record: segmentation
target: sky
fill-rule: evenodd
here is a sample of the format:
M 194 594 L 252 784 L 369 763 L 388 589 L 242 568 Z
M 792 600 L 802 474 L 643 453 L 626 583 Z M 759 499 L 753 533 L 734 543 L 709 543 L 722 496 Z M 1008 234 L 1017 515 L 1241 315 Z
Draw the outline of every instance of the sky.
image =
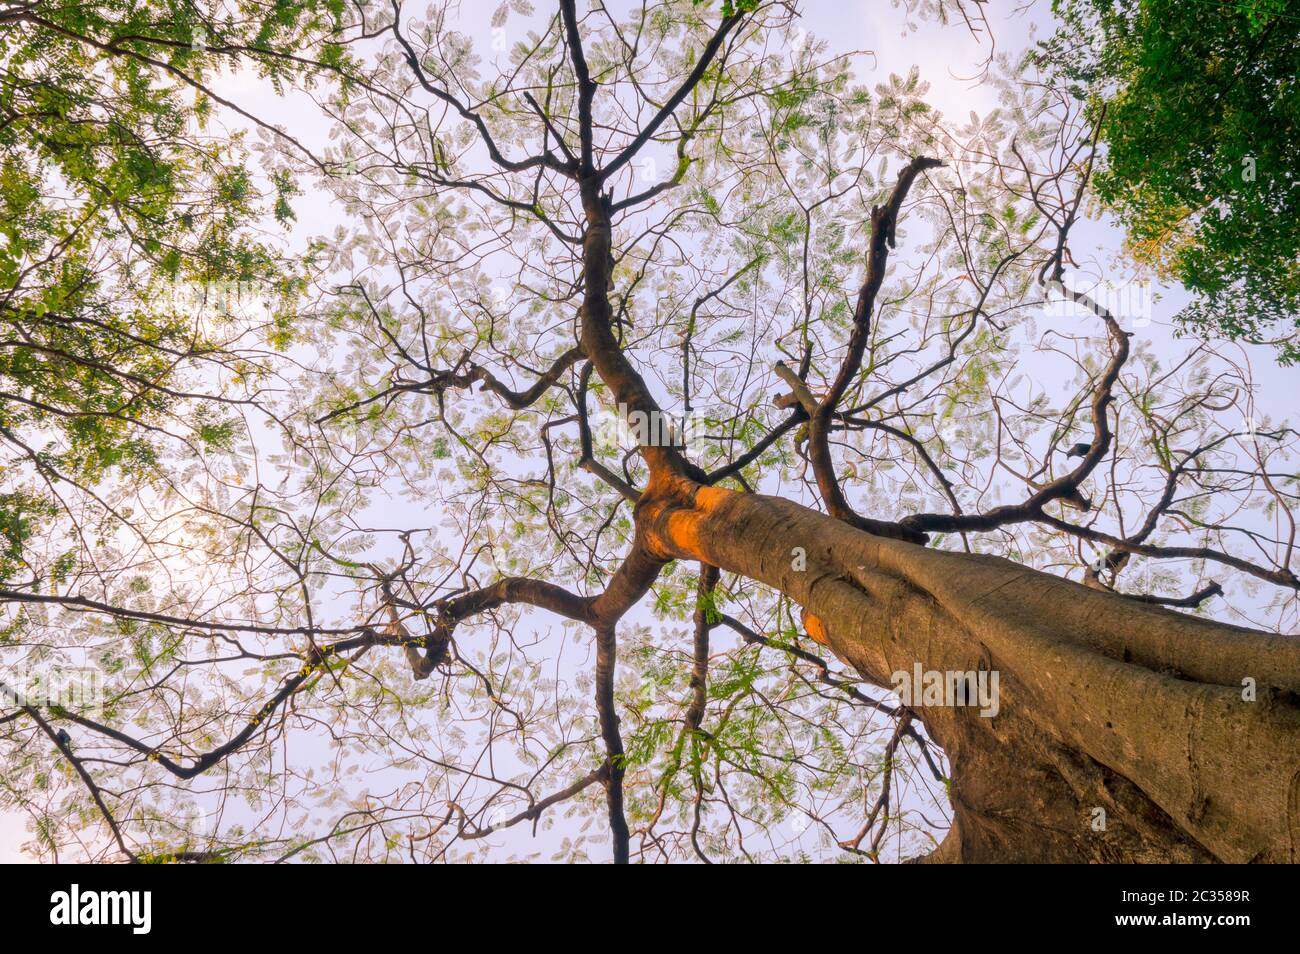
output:
M 905 9 L 885 0 L 859 0 L 855 4 L 828 0 L 812 0 L 804 5 L 806 30 L 830 42 L 830 51 L 868 50 L 872 53 L 858 57 L 854 70 L 860 79 L 872 84 L 885 81 L 891 73 L 905 74 L 915 65 L 931 87 L 926 100 L 950 117 L 963 117 L 972 110 L 982 114 L 997 106 L 995 92 L 978 82 L 978 73 L 990 50 L 988 37 L 978 42 L 963 26 L 917 21 L 914 30 L 908 28 Z M 1034 28 L 1049 25 L 1048 4 L 1042 0 L 1026 13 L 1009 16 L 1013 3 L 988 4 L 998 51 L 1016 52 L 1032 42 Z M 233 75 L 222 81 L 221 90 L 242 103 L 251 93 L 257 96 L 256 112 L 272 121 L 292 123 L 296 131 L 302 128 L 302 115 L 292 103 L 275 100 L 254 75 Z M 1275 367 L 1266 349 L 1259 349 L 1252 363 L 1261 385 L 1259 397 L 1262 409 L 1287 410 L 1288 394 L 1293 390 L 1288 371 Z M 310 195 L 296 204 L 298 223 L 289 239 L 297 244 L 310 235 L 331 233 L 341 214 L 322 197 Z M 1151 324 L 1140 329 L 1158 348 L 1175 343 L 1168 320 L 1179 310 L 1186 296 L 1172 288 L 1155 306 Z M 495 3 L 464 3 L 458 29 L 472 36 L 478 49 L 488 49 L 491 44 L 490 20 Z M 0 862 L 26 861 L 20 845 L 31 837 L 18 816 L 0 814 Z M 1119 248 L 1120 235 L 1106 223 L 1090 223 L 1076 233 L 1076 244 L 1091 243 L 1106 251 Z

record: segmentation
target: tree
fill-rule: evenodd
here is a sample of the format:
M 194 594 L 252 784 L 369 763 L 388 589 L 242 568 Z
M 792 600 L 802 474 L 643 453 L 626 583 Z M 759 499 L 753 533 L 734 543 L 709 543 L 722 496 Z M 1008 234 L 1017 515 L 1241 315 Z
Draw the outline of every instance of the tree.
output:
M 1255 416 L 1247 363 L 1199 345 L 1172 362 L 1131 337 L 1080 266 L 1070 238 L 1087 196 L 1097 137 L 1072 96 L 1020 64 L 995 74 L 1004 107 L 955 125 L 928 108 L 917 72 L 868 90 L 853 81 L 850 60 L 806 39 L 790 4 L 660 2 L 623 14 L 562 0 L 553 11 L 504 6 L 492 26 L 508 44 L 492 74 L 440 6 L 418 15 L 398 4 L 349 7 L 330 43 L 350 50 L 335 87 L 315 97 L 334 139 L 318 157 L 282 129 L 264 137 L 267 166 L 318 178 L 354 223 L 312 249 L 314 284 L 270 387 L 241 407 L 245 426 L 221 447 L 173 447 L 159 486 L 113 482 L 115 510 L 86 500 L 74 526 L 48 525 L 31 548 L 34 580 L 0 587 L 11 620 L 4 652 L 42 673 L 93 659 L 103 694 L 35 701 L 10 682 L 1 746 L 9 802 L 32 814 L 43 851 L 151 859 L 287 858 L 466 859 L 504 832 L 551 824 L 561 810 L 602 817 L 614 861 L 799 857 L 790 815 L 830 838 L 821 853 L 884 860 L 1293 860 L 1300 779 L 1300 652 L 1294 638 L 1212 619 L 1208 607 L 1281 630 L 1295 624 L 1293 429 Z M 63 577 L 37 558 L 93 522 Z M 570 828 L 553 836 L 558 857 L 587 857 L 586 835 Z
M 1184 285 L 1195 297 L 1180 316 L 1192 332 L 1276 343 L 1280 362 L 1288 365 L 1300 357 L 1295 330 L 1300 319 L 1300 166 L 1293 147 L 1300 130 L 1300 42 L 1300 8 L 1279 0 L 1248 0 L 1215 6 L 1147 0 L 1057 0 L 1062 26 L 1044 46 L 1045 59 L 1089 98 L 1106 151 L 1096 179 L 1097 195 L 1127 228 L 1134 257 Z
M 281 224 L 291 219 L 292 179 L 274 170 L 264 190 L 247 164 L 242 135 L 208 125 L 214 108 L 227 104 L 208 84 L 214 68 L 233 57 L 254 58 L 271 77 L 286 80 L 305 71 L 288 56 L 332 22 L 312 4 L 233 3 L 222 18 L 209 16 L 189 2 L 17 3 L 0 9 L 0 193 L 1 211 L 0 384 L 3 388 L 0 442 L 11 468 L 34 467 L 42 488 L 4 495 L 5 571 L 20 572 L 30 526 L 57 513 L 64 504 L 56 483 L 87 489 L 113 468 L 145 481 L 156 468 L 159 435 L 208 444 L 226 440 L 236 387 L 230 384 L 222 401 L 186 392 L 175 382 L 195 366 L 250 381 L 261 362 L 244 341 L 250 330 L 228 313 L 255 286 L 272 307 L 262 321 L 284 321 L 273 307 L 294 292 L 294 272 L 284 255 L 259 238 L 255 225 L 267 205 Z

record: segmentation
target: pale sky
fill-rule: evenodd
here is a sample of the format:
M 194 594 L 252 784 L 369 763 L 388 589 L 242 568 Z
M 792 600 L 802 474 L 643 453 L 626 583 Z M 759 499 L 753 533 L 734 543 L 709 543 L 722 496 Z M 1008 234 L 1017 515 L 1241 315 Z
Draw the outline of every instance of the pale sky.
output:
M 994 92 L 971 81 L 988 53 L 988 39 L 979 44 L 960 24 L 944 27 L 920 22 L 918 32 L 906 31 L 904 11 L 885 0 L 859 0 L 855 3 L 811 0 L 805 4 L 806 25 L 811 34 L 830 41 L 832 53 L 861 48 L 875 53 L 859 58 L 856 69 L 859 78 L 870 83 L 883 82 L 892 73 L 905 74 L 915 64 L 931 88 L 926 100 L 952 118 L 962 118 L 972 110 L 983 114 L 997 105 Z M 1041 0 L 1031 14 L 1006 20 L 990 10 L 999 51 L 1015 52 L 1028 45 L 1032 20 L 1046 24 L 1049 12 L 1047 0 Z M 1253 366 L 1263 384 L 1260 397 L 1264 406 L 1273 405 L 1275 414 L 1286 410 L 1286 396 L 1292 386 L 1285 372 L 1275 367 L 1267 350 L 1261 350 Z M 332 232 L 340 214 L 325 201 L 300 201 L 295 205 L 300 219 L 293 239 L 295 243 L 309 234 Z M 465 3 L 464 21 L 456 27 L 472 36 L 486 57 L 491 57 L 489 20 L 495 3 Z M 18 815 L 0 815 L 0 862 L 26 861 L 19 846 L 31 837 Z M 1157 342 L 1173 344 L 1167 322 L 1182 304 L 1182 295 L 1172 294 L 1156 306 L 1153 325 L 1141 330 Z M 288 104 L 258 97 L 252 108 L 258 115 L 293 126 L 296 133 L 303 125 L 303 114 Z M 230 77 L 222 88 L 243 105 L 250 93 L 266 94 L 254 77 Z M 1119 247 L 1115 230 L 1094 225 L 1078 234 L 1113 250 Z M 543 8 L 547 0 L 538 0 L 536 6 Z M 1012 4 L 989 4 L 1008 9 Z

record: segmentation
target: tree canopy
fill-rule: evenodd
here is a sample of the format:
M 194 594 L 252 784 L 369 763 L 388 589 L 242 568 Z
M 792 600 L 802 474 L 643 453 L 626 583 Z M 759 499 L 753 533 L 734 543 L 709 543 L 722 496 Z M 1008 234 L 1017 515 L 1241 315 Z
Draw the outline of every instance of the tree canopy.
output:
M 1059 858 L 1279 859 L 1300 655 L 1279 633 L 1296 627 L 1294 429 L 1259 410 L 1246 346 L 1193 341 L 1175 355 L 1158 350 L 1102 292 L 1118 275 L 1078 239 L 1101 153 L 1091 106 L 1028 55 L 989 63 L 997 109 L 953 118 L 933 108 L 920 70 L 865 83 L 860 58 L 809 35 L 789 3 L 504 4 L 475 41 L 454 3 L 227 4 L 202 17 L 191 4 L 25 4 L 4 15 L 6 206 L 14 211 L 10 364 L 1 365 L 5 495 L 9 552 L 0 567 L 0 804 L 31 819 L 32 849 L 48 857 L 128 860 L 825 859 L 892 861 L 996 844 L 977 835 L 1031 804 L 1028 849 Z M 891 696 L 890 673 L 915 666 L 1003 674 L 1000 716 L 932 709 Z M 254 290 L 225 308 L 165 306 L 148 282 L 183 279 L 207 290 L 235 277 Z M 331 209 L 337 226 L 294 257 L 283 231 L 296 188 Z M 1258 792 L 1233 794 L 1227 756 L 1258 770 Z M 1242 675 L 1257 680 L 1270 706 L 1241 709 Z M 222 93 L 230 74 L 261 80 L 263 93 Z M 1038 788 L 1001 784 L 1021 761 Z M 1110 833 L 1089 827 L 1094 804 L 1111 812 Z
M 39 477 L 34 489 L 4 488 L 3 564 L 6 574 L 22 571 L 24 543 L 33 526 L 58 511 L 59 484 L 87 490 L 109 471 L 147 481 L 160 464 L 159 438 L 163 433 L 202 445 L 229 441 L 230 417 L 221 404 L 238 403 L 237 388 L 200 395 L 185 391 L 178 379 L 199 364 L 224 367 L 235 380 L 254 377 L 248 355 L 239 354 L 246 329 L 226 319 L 230 303 L 255 287 L 267 302 L 283 302 L 294 289 L 294 267 L 257 235 L 263 211 L 287 222 L 292 179 L 277 174 L 268 195 L 260 192 L 247 165 L 242 133 L 208 121 L 214 108 L 229 106 L 207 86 L 210 72 L 231 55 L 255 48 L 257 68 L 280 81 L 301 71 L 289 57 L 307 38 L 336 21 L 313 5 L 234 3 L 213 18 L 186 2 L 18 3 L 0 10 L 0 320 L 4 338 L 0 351 L 0 441 L 11 467 L 32 466 Z M 285 313 L 271 311 L 263 320 L 283 323 Z
M 1124 224 L 1134 256 L 1195 294 L 1180 317 L 1193 332 L 1276 343 L 1280 361 L 1289 364 L 1300 358 L 1300 158 L 1295 147 L 1300 131 L 1300 5 L 1280 0 L 1174 2 L 1170 0 L 1056 0 L 1064 24 L 1044 46 L 1045 59 L 1089 101 L 1105 151 L 1095 178 L 1096 195 Z

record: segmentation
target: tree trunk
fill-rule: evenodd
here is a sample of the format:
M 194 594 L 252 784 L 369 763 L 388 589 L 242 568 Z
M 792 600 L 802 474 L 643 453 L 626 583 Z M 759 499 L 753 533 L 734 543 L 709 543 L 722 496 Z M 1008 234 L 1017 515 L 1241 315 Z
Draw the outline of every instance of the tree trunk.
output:
M 998 672 L 999 708 L 991 718 L 970 707 L 912 706 L 951 762 L 954 821 L 949 837 L 925 860 L 995 862 L 1295 862 L 1300 852 L 1300 640 L 1203 620 L 1054 577 L 996 557 L 941 551 L 869 534 L 784 499 L 735 493 L 672 478 L 645 495 L 637 511 L 645 545 L 659 558 L 696 560 L 764 582 L 802 605 L 808 632 L 875 686 L 891 687 L 894 672 L 991 670 Z

